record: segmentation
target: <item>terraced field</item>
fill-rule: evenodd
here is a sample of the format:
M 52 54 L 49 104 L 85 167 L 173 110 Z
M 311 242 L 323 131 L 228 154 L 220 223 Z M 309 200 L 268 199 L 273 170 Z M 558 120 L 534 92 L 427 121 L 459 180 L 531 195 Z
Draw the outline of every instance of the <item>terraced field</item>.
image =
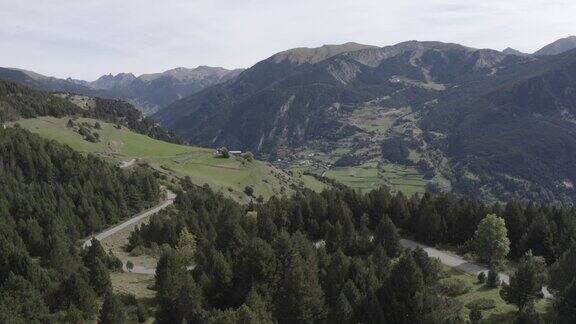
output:
M 325 173 L 325 175 L 353 188 L 363 191 L 368 191 L 384 185 L 390 187 L 394 190 L 401 191 L 408 195 L 412 195 L 416 193 L 424 193 L 427 182 L 422 177 L 414 168 L 391 164 L 384 164 L 379 171 L 376 161 L 372 161 L 359 166 L 349 167 L 336 167 Z
M 249 161 L 241 157 L 233 157 L 226 159 L 213 157 L 214 150 L 210 149 L 174 144 L 156 140 L 129 130 L 124 127 L 118 128 L 112 124 L 100 122 L 101 129 L 90 128 L 99 135 L 99 142 L 93 143 L 86 140 L 73 128 L 67 127 L 68 118 L 42 117 L 18 121 L 19 125 L 43 137 L 61 142 L 81 152 L 97 154 L 116 161 L 125 161 L 135 158 L 139 161 L 144 161 L 157 169 L 179 177 L 190 176 L 193 182 L 199 185 L 209 184 L 214 190 L 220 190 L 226 194 L 240 200 L 248 200 L 243 190 L 247 187 L 253 187 L 255 197 L 261 195 L 265 198 L 275 195 L 289 194 L 293 192 L 292 186 L 308 186 L 314 189 L 320 190 L 325 186 L 313 177 L 299 173 L 289 174 L 267 163 L 255 160 Z M 73 121 L 76 126 L 82 123 L 93 125 L 98 121 L 93 119 L 81 118 Z

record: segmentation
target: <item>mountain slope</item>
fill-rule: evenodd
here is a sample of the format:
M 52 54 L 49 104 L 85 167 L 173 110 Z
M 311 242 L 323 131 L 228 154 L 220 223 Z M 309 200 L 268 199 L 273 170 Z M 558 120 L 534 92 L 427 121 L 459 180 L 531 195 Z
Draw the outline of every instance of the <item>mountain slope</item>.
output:
M 173 104 L 155 116 L 165 125 L 192 142 L 211 146 L 224 145 L 269 154 L 283 147 L 293 147 L 317 138 L 347 136 L 358 131 L 355 127 L 345 125 L 332 118 L 343 112 L 334 104 L 356 104 L 376 98 L 392 97 L 403 91 L 402 96 L 413 96 L 423 99 L 453 83 L 494 73 L 498 65 L 521 59 L 490 50 L 476 50 L 457 45 L 431 42 L 408 42 L 382 48 L 367 48 L 342 53 L 323 60 L 314 60 L 310 63 L 299 60 L 279 60 L 278 57 L 293 57 L 297 55 L 284 52 L 258 63 L 231 82 L 212 87 Z M 399 97 L 390 99 L 404 100 Z
M 422 120 L 422 125 L 425 130 L 445 135 L 446 152 L 457 164 L 455 182 L 463 190 L 470 190 L 469 194 L 480 195 L 484 189 L 496 190 L 499 196 L 519 197 L 553 201 L 567 199 L 574 196 L 574 183 L 576 179 L 576 170 L 573 166 L 576 160 L 576 50 L 564 54 L 529 63 L 493 79 L 467 86 L 440 99 L 438 105 L 431 107 Z
M 150 118 L 143 116 L 141 112 L 128 103 L 118 100 L 97 98 L 66 93 L 51 93 L 35 90 L 10 82 L 0 81 L 0 123 L 16 120 L 20 118 L 31 118 L 41 116 L 51 116 L 55 117 L 70 116 L 76 116 L 93 117 L 119 125 L 123 125 L 139 133 L 158 139 L 166 141 L 180 143 L 181 139 L 171 133 L 166 131 Z
M 488 49 L 473 49 L 456 44 L 411 41 L 381 48 L 369 47 L 323 56 L 320 50 L 307 50 L 304 55 L 298 49 L 281 53 L 258 63 L 233 80 L 207 89 L 176 102 L 154 116 L 164 125 L 193 143 L 205 146 L 227 146 L 232 149 L 250 150 L 283 166 L 302 168 L 330 176 L 362 189 L 385 185 L 411 192 L 454 189 L 458 193 L 492 199 L 521 196 L 550 201 L 568 199 L 573 195 L 574 174 L 570 167 L 576 159 L 573 155 L 574 86 L 571 74 L 573 51 L 560 56 L 531 57 L 511 55 Z
M 555 55 L 560 54 L 573 49 L 576 49 L 576 36 L 568 36 L 570 37 L 563 38 L 545 46 L 533 54 L 536 56 Z
M 129 104 L 121 101 L 66 94 L 52 94 L 23 87 L 14 83 L 0 81 L 0 128 L 17 124 L 45 138 L 55 140 L 83 153 L 90 153 L 118 161 L 136 160 L 149 164 L 160 173 L 173 177 L 191 177 L 193 182 L 198 185 L 209 184 L 212 188 L 238 200 L 248 202 L 251 198 L 244 192 L 247 186 L 252 189 L 255 197 L 289 194 L 294 193 L 298 188 L 305 187 L 321 190 L 324 184 L 310 176 L 299 172 L 287 173 L 265 162 L 255 160 L 251 155 L 233 156 L 227 159 L 215 157 L 214 150 L 165 142 L 173 138 L 154 122 Z

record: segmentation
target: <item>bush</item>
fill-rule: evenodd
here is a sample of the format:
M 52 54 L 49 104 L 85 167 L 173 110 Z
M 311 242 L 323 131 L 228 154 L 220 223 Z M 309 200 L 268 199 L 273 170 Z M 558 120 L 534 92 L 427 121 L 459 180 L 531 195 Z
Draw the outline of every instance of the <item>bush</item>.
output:
M 469 316 L 471 323 L 475 324 L 480 322 L 482 319 L 482 312 L 478 309 L 474 309 L 470 312 Z
M 453 297 L 461 295 L 469 292 L 471 288 L 464 280 L 448 278 L 449 279 L 444 279 L 439 282 L 439 289 L 441 293 L 447 296 Z
M 478 281 L 478 283 L 483 284 L 486 282 L 486 276 L 485 272 L 480 272 L 477 277 Z
M 478 298 L 466 304 L 466 307 L 470 309 L 487 310 L 492 309 L 496 307 L 496 303 L 493 299 L 485 298 Z
M 145 323 L 149 316 L 149 312 L 147 307 L 141 302 L 138 302 L 136 312 L 137 318 L 139 323 Z
M 249 196 L 252 197 L 254 193 L 254 188 L 250 186 L 246 186 L 244 190 L 244 193 Z
M 251 152 L 247 152 L 242 155 L 242 156 L 247 162 L 251 162 L 254 161 L 254 156 Z

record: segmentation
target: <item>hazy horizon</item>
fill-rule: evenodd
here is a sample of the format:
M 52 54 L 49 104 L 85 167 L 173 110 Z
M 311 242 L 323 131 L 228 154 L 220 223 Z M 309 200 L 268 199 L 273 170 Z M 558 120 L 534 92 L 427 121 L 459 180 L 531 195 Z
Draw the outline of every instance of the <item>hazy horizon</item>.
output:
M 178 67 L 193 68 L 200 65 L 219 66 L 231 69 L 249 67 L 255 63 L 278 52 L 295 47 L 316 47 L 326 44 L 353 42 L 371 45 L 384 46 L 410 40 L 451 42 L 477 48 L 489 48 L 500 50 L 509 47 L 526 52 L 533 52 L 553 41 L 576 33 L 576 23 L 570 14 L 576 11 L 576 3 L 566 1 L 514 0 L 503 3 L 493 0 L 471 4 L 453 0 L 431 1 L 417 0 L 406 3 L 385 4 L 380 1 L 310 1 L 295 0 L 288 3 L 273 1 L 249 0 L 244 1 L 218 0 L 156 2 L 131 0 L 118 3 L 108 0 L 93 2 L 79 2 L 67 0 L 49 2 L 39 1 L 31 9 L 30 2 L 18 3 L 0 1 L 0 39 L 5 47 L 0 53 L 0 66 L 19 68 L 61 78 L 71 77 L 90 81 L 109 73 L 131 72 L 136 75 L 158 72 Z

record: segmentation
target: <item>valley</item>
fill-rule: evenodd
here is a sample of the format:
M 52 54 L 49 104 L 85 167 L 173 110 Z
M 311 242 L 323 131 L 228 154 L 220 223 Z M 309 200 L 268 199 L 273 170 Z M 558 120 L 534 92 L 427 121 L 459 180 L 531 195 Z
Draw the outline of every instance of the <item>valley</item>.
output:
M 179 47 L 193 42 L 199 53 L 185 53 L 186 59 L 207 50 L 195 38 L 209 34 L 203 29 L 191 28 L 198 33 L 165 48 L 163 64 L 151 66 L 139 61 L 154 45 L 136 53 L 129 43 L 121 49 L 131 54 L 129 62 L 109 61 L 110 70 L 164 71 L 137 75 L 128 72 L 104 75 L 93 81 L 52 77 L 20 68 L 0 68 L 0 323 L 154 323 L 261 324 L 394 323 L 407 324 L 576 323 L 576 122 L 576 36 L 562 38 L 530 54 L 510 48 L 501 50 L 434 41 L 407 41 L 383 47 L 351 43 L 287 49 L 262 59 L 246 69 L 227 69 L 202 65 L 192 69 L 161 67 L 175 63 Z M 113 51 L 94 53 L 94 64 L 102 64 Z M 92 65 L 70 72 L 94 76 Z M 242 54 L 226 52 L 222 65 Z M 162 23 L 153 45 L 166 35 Z

